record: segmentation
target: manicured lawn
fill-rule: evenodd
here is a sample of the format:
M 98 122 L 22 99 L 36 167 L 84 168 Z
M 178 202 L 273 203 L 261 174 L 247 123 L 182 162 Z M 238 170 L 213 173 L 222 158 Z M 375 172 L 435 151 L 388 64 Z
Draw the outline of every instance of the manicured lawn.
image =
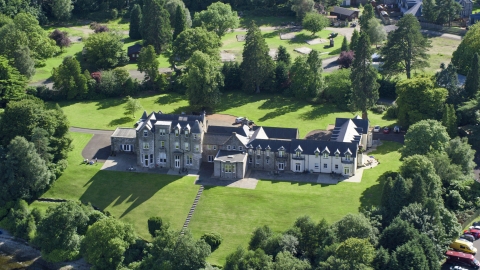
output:
M 247 95 L 241 92 L 229 92 L 222 95 L 222 102 L 217 111 L 218 113 L 245 116 L 255 121 L 257 125 L 285 127 L 299 127 L 301 138 L 312 130 L 326 128 L 328 124 L 334 124 L 336 117 L 354 117 L 356 113 L 339 111 L 333 104 L 312 104 L 279 95 L 264 94 L 256 95 Z M 131 128 L 141 115 L 139 111 L 134 118 L 124 115 L 124 105 L 126 99 L 114 98 L 96 101 L 68 102 L 59 102 L 70 122 L 71 126 L 98 129 L 114 129 L 118 126 Z M 144 97 L 140 97 L 139 100 L 143 107 L 148 113 L 160 110 L 164 113 L 171 113 L 192 112 L 184 96 L 172 93 Z M 370 112 L 369 117 L 372 125 L 394 125 L 394 120 L 383 119 L 383 115 Z
M 147 219 L 152 216 L 161 216 L 170 222 L 173 228 L 177 230 L 181 229 L 199 187 L 193 184 L 194 177 L 182 177 L 166 175 L 124 172 L 100 171 L 101 162 L 92 166 L 81 164 L 83 160 L 80 153 L 92 136 L 91 134 L 72 133 L 73 141 L 75 148 L 69 155 L 69 166 L 65 172 L 42 197 L 47 198 L 59 198 L 85 201 L 90 202 L 94 205 L 109 212 L 119 219 L 132 224 L 139 235 L 146 239 L 150 239 L 147 227 Z M 44 211 L 50 204 L 36 202 L 31 205 Z
M 81 52 L 83 48 L 83 42 L 77 43 L 72 43 L 70 47 L 64 48 L 63 52 L 51 58 L 47 59 L 45 63 L 46 65 L 43 67 L 36 68 L 36 74 L 32 77 L 31 82 L 35 82 L 48 79 L 51 76 L 53 68 L 57 68 L 61 64 L 63 60 L 66 56 L 71 56 L 78 57 Z
M 312 37 L 311 32 L 304 30 L 295 33 L 298 35 L 292 40 L 281 40 L 279 35 L 286 30 L 269 30 L 265 31 L 261 31 L 270 49 L 276 49 L 281 45 L 287 48 L 288 51 L 294 59 L 302 54 L 294 51 L 295 48 L 306 47 L 317 50 L 321 53 L 322 58 L 327 58 L 340 53 L 340 49 L 343 36 L 339 35 L 334 39 L 335 45 L 332 49 L 329 45 L 328 37 L 331 32 L 332 31 L 324 30 Z M 243 49 L 245 42 L 238 42 L 235 35 L 245 35 L 247 31 L 234 31 L 236 32 L 227 33 L 222 39 L 223 45 L 220 49 L 235 54 L 237 61 L 241 61 Z M 324 39 L 328 42 L 311 46 L 305 42 L 316 38 Z
M 298 216 L 309 215 L 316 221 L 324 218 L 331 223 L 341 219 L 346 213 L 357 213 L 360 206 L 379 205 L 383 184 L 378 181 L 379 177 L 388 170 L 397 171 L 400 165 L 400 155 L 398 151 L 400 144 L 391 142 L 384 142 L 373 155 L 382 163 L 375 168 L 366 170 L 360 183 L 342 183 L 334 185 L 304 184 L 263 180 L 259 182 L 255 190 L 223 187 L 213 187 L 205 189 L 189 226 L 196 238 L 207 232 L 217 232 L 222 235 L 223 241 L 218 250 L 209 257 L 208 261 L 213 264 L 223 264 L 227 255 L 232 252 L 239 246 L 247 247 L 252 232 L 257 226 L 268 225 L 275 231 L 280 232 L 285 230 L 291 226 Z

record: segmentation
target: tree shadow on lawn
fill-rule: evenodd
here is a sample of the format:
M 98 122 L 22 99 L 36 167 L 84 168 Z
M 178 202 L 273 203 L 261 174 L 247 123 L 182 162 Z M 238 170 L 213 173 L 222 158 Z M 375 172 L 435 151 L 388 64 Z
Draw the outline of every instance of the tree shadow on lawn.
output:
M 100 170 L 89 181 L 90 185 L 80 198 L 80 201 L 87 203 L 89 202 L 96 207 L 103 210 L 113 203 L 113 206 L 117 206 L 123 203 L 132 203 L 118 218 L 122 218 L 130 212 L 154 196 L 159 191 L 168 185 L 182 178 L 181 176 L 159 175 L 155 178 L 151 177 L 141 177 L 147 175 L 142 173 L 110 171 L 104 171 Z
M 122 125 L 134 121 L 132 120 L 135 120 L 130 117 L 125 116 L 125 117 L 118 118 L 111 121 L 108 125 L 109 127 Z
M 267 32 L 263 34 L 263 36 L 265 39 L 269 38 L 273 38 L 278 37 L 280 40 L 280 34 L 284 33 L 288 33 L 289 32 L 283 29 L 279 29 L 281 30 L 276 30 L 271 32 Z
M 182 101 L 186 99 L 186 96 L 175 93 L 169 93 L 159 96 L 158 98 L 155 102 L 161 105 L 174 103 Z
M 308 35 L 304 33 L 300 33 L 296 35 L 295 38 L 292 39 L 287 42 L 290 44 L 301 44 L 308 45 L 307 41 L 310 40 L 312 40 L 316 38 L 319 38 L 319 36 L 315 35 Z
M 246 94 L 242 92 L 236 91 L 232 91 L 230 92 L 226 92 L 222 94 L 220 104 L 216 107 L 215 112 L 220 112 L 228 110 L 234 108 L 243 106 L 251 102 L 255 102 L 257 101 L 265 98 L 265 95 L 261 94 Z
M 397 174 L 391 171 L 388 171 L 384 173 L 376 180 L 376 185 L 371 186 L 363 191 L 360 197 L 360 203 L 359 210 L 360 210 L 367 207 L 374 206 L 379 206 L 381 202 L 381 199 L 384 185 L 387 178 L 392 176 L 392 174 Z
M 98 100 L 96 106 L 97 106 L 97 110 L 107 109 L 108 108 L 117 106 L 126 102 L 125 101 L 123 98 L 108 98 L 106 99 Z
M 324 118 L 330 114 L 336 113 L 339 112 L 343 112 L 337 108 L 333 105 L 325 104 L 321 104 L 319 105 L 314 105 L 314 107 L 309 111 L 301 114 L 300 116 L 302 120 L 311 120 L 320 119 Z
M 271 112 L 266 113 L 264 116 L 259 119 L 259 121 L 264 121 L 278 117 L 286 114 L 289 113 L 297 111 L 307 105 L 304 102 L 300 101 L 292 101 L 286 102 L 282 104 L 279 104 L 275 102 L 271 102 L 271 100 L 267 100 L 258 108 L 261 109 L 268 109 L 275 108 L 275 110 Z M 275 97 L 272 99 L 275 100 Z

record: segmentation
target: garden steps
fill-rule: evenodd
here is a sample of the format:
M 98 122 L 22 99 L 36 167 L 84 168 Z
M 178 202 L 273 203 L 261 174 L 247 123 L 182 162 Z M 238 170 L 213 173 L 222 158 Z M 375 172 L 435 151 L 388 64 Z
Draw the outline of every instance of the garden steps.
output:
M 203 192 L 204 188 L 204 186 L 202 185 L 200 185 L 199 189 L 192 205 L 186 219 L 182 229 L 182 234 L 183 234 L 185 229 L 187 228 L 193 214 L 195 210 L 199 200 Z

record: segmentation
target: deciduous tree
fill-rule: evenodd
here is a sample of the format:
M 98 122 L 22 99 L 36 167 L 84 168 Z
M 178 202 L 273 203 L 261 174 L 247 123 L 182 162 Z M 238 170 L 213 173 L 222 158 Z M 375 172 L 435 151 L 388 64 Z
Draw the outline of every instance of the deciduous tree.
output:
M 273 61 L 269 54 L 269 49 L 259 28 L 252 22 L 247 31 L 246 40 L 242 54 L 243 60 L 241 64 L 243 85 L 246 92 L 253 92 L 260 93 L 260 87 L 270 75 L 273 71 L 274 65 Z
M 368 119 L 368 109 L 375 105 L 379 97 L 378 88 L 379 90 L 379 85 L 377 82 L 377 71 L 371 64 L 371 59 L 372 51 L 368 35 L 366 33 L 362 33 L 355 47 L 355 57 L 352 66 L 351 76 L 353 92 L 351 102 L 351 106 L 353 110 L 362 110 L 362 119 Z
M 157 58 L 157 53 L 156 55 L 155 50 L 152 45 L 148 45 L 147 47 L 143 47 L 140 52 L 138 59 L 138 71 L 142 72 L 146 75 L 144 75 L 144 80 L 149 82 L 153 84 L 156 80 L 159 74 L 158 67 L 159 69 L 159 62 Z
M 29 48 L 26 46 L 22 46 L 14 52 L 14 67 L 23 75 L 28 79 L 32 77 L 35 73 L 36 72 L 35 67 L 35 61 L 31 56 Z
M 189 60 L 196 51 L 199 51 L 208 55 L 213 59 L 211 60 L 220 61 L 220 52 L 221 42 L 219 37 L 212 32 L 210 32 L 205 29 L 200 27 L 195 28 L 191 28 L 184 31 L 175 39 L 172 50 L 172 54 L 169 60 L 173 67 L 184 64 L 188 60 Z
M 27 80 L 16 68 L 11 66 L 8 60 L 2 56 L 0 56 L 0 104 L 4 104 L 12 100 L 17 100 L 24 96 Z
M 308 12 L 312 12 L 314 9 L 314 4 L 315 4 L 313 0 L 292 0 L 291 3 L 291 10 L 295 12 L 298 19 L 299 18 L 300 19 L 304 17 Z
M 40 26 L 38 20 L 32 15 L 24 13 L 21 13 L 15 16 L 14 21 L 15 26 L 18 30 L 24 32 L 27 38 L 27 42 L 20 45 L 27 45 L 32 52 L 32 55 L 37 59 L 44 59 L 52 57 L 57 51 L 55 44 L 55 42 L 48 37 L 48 33 Z M 0 39 L 4 38 L 0 33 Z M 17 49 L 14 47 L 13 51 Z
M 369 22 L 369 26 L 367 32 L 371 43 L 377 45 L 387 39 L 387 34 L 383 25 L 381 24 L 380 24 L 379 20 L 374 17 L 372 18 L 371 18 Z
M 431 152 L 436 152 L 440 153 L 444 151 L 450 138 L 444 126 L 439 122 L 435 120 L 422 120 L 410 126 L 405 136 L 405 143 L 402 149 L 402 157 L 406 157 L 414 155 L 426 155 Z
M 169 48 L 170 44 L 172 40 L 172 30 L 169 17 L 170 17 L 169 13 L 164 7 L 164 1 L 160 0 L 145 0 L 142 10 L 143 14 L 141 28 L 142 26 L 142 36 L 144 41 L 144 45 L 152 45 L 155 49 L 156 53 L 159 54 Z
M 122 40 L 123 39 L 121 35 L 115 33 L 105 32 L 91 35 L 85 41 L 85 46 L 86 56 L 87 62 L 99 68 L 107 69 L 112 68 L 125 63 L 128 62 L 128 58 L 127 53 L 123 48 L 124 44 Z
M 435 2 L 437 1 L 433 0 L 424 0 L 422 6 L 422 15 L 427 21 L 431 23 L 435 23 L 437 21 L 438 15 L 438 9 Z
M 129 96 L 127 96 L 127 101 L 124 107 L 125 109 L 125 114 L 128 115 L 132 114 L 132 118 L 135 118 L 135 112 L 140 111 L 142 108 L 142 104 L 141 106 L 140 101 Z
M 463 98 L 462 96 L 463 90 L 459 85 L 458 79 L 457 70 L 450 62 L 446 69 L 443 63 L 441 65 L 441 70 L 435 74 L 436 84 L 440 87 L 442 87 L 448 90 L 447 103 L 456 105 L 462 102 Z
M 426 52 L 430 46 L 430 41 L 420 33 L 420 25 L 416 17 L 408 13 L 397 22 L 397 29 L 389 34 L 386 45 L 382 49 L 382 54 L 384 61 L 382 68 L 385 73 L 390 74 L 396 74 L 406 72 L 407 78 L 411 78 L 411 71 L 417 69 L 421 69 L 429 66 L 428 60 L 429 56 Z
M 290 71 L 291 77 L 291 83 L 290 88 L 296 97 L 302 99 L 306 99 L 308 100 L 316 97 L 319 93 L 323 91 L 324 85 L 322 75 L 323 68 L 322 67 L 322 61 L 319 54 L 316 50 L 312 50 L 308 56 L 297 57 L 294 62 Z
M 183 76 L 183 80 L 187 87 L 187 95 L 190 106 L 199 108 L 201 107 L 214 108 L 220 103 L 220 89 L 223 85 L 223 75 L 218 66 L 216 59 L 212 59 L 209 55 L 199 51 L 196 51 L 186 63 L 186 72 Z
M 369 266 L 372 262 L 375 256 L 375 250 L 374 246 L 370 243 L 368 239 L 348 238 L 339 245 L 336 251 L 335 257 L 349 262 L 351 266 L 355 268 L 356 266 L 361 265 Z
M 54 83 L 53 87 L 57 90 L 61 92 L 67 99 L 72 99 L 80 97 L 87 92 L 87 79 L 83 75 L 81 71 L 79 62 L 75 58 L 71 56 L 66 56 L 63 60 L 62 64 L 58 67 L 53 69 L 52 74 L 52 78 Z
M 400 125 L 406 127 L 424 119 L 440 119 L 448 93 L 446 89 L 442 88 L 434 88 L 435 86 L 430 78 L 422 77 L 418 77 L 416 78 L 403 80 L 397 83 L 396 90 L 398 97 L 396 102 L 398 106 L 398 121 Z
M 328 18 L 316 12 L 308 12 L 304 17 L 302 21 L 302 24 L 303 28 L 313 33 L 311 34 L 314 35 L 322 30 L 330 24 L 330 22 Z
M 458 136 L 458 132 L 457 119 L 454 106 L 453 104 L 445 104 L 445 108 L 443 113 L 442 122 L 443 126 L 446 128 L 448 135 L 452 138 L 454 138 Z
M 140 5 L 136 4 L 134 4 L 130 14 L 129 36 L 132 39 L 137 40 L 142 38 L 141 33 L 142 12 Z
M 81 252 L 87 262 L 91 264 L 96 268 L 101 269 L 117 269 L 124 260 L 124 254 L 128 247 L 135 242 L 135 233 L 131 225 L 126 224 L 114 218 L 106 218 L 98 221 L 89 228 L 81 245 Z
M 474 54 L 480 52 L 480 24 L 473 24 L 469 29 L 466 34 L 462 39 L 461 43 L 453 53 L 451 63 L 456 67 L 457 67 L 460 74 L 467 75 L 469 70 L 471 70 L 473 64 L 476 64 L 471 60 L 474 58 Z
M 225 35 L 229 29 L 235 29 L 239 25 L 239 21 L 238 16 L 236 11 L 232 11 L 230 4 L 225 4 L 221 2 L 216 2 L 208 6 L 207 10 L 202 11 L 195 14 L 193 22 L 193 25 L 197 27 L 205 27 L 209 31 L 213 31 L 220 37 Z
M 336 233 L 338 240 L 342 242 L 350 238 L 355 238 L 364 239 L 368 240 L 371 244 L 376 245 L 378 238 L 378 229 L 372 226 L 369 220 L 362 214 L 347 214 L 340 220 L 335 223 L 333 227 Z
M 51 33 L 50 33 L 49 37 L 55 41 L 57 46 L 59 46 L 62 51 L 64 47 L 69 47 L 71 42 L 71 41 L 68 36 L 68 32 L 64 31 L 61 31 L 57 29 L 56 29 Z
M 74 7 L 72 3 L 72 0 L 56 0 L 51 2 L 51 6 L 52 12 L 55 18 L 60 21 L 68 20 L 69 19 L 71 15 L 71 11 L 72 11 Z

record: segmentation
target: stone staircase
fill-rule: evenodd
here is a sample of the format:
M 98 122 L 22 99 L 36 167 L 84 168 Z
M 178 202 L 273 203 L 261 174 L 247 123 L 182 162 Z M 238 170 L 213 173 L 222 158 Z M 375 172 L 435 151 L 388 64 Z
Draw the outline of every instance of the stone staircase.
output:
M 186 228 L 187 230 L 188 225 L 195 210 L 202 193 L 203 193 L 204 187 L 205 186 L 201 185 L 200 186 L 194 201 L 188 214 L 182 229 L 182 235 L 184 231 Z

